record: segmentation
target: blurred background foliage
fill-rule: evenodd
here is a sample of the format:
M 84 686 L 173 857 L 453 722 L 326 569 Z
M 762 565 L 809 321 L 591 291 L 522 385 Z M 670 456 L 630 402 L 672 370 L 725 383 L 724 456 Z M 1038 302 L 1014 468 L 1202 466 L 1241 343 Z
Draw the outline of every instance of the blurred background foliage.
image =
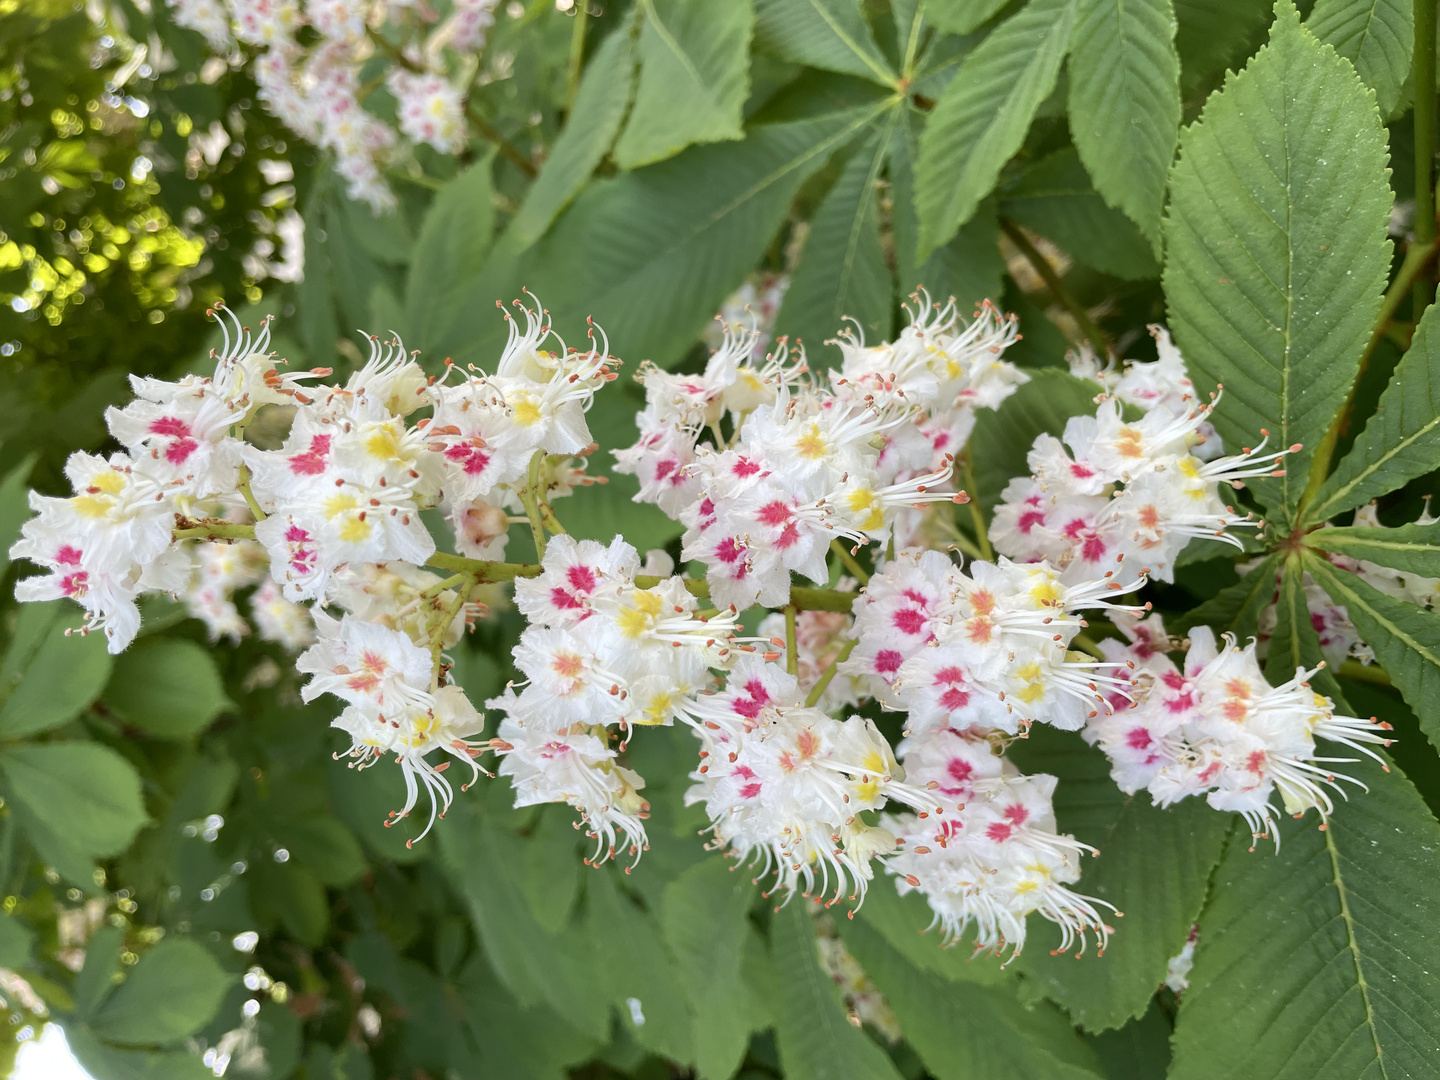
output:
M 1075 61 L 1034 83 L 1043 43 L 1010 81 L 992 177 L 936 176 L 920 136 L 960 65 L 1025 6 L 1004 0 L 579 0 L 515 0 L 500 7 L 469 102 L 482 121 L 457 157 L 419 151 L 387 173 L 399 206 L 386 216 L 347 200 L 325 157 L 263 110 L 241 56 L 218 60 L 160 4 L 0 0 L 0 552 L 18 533 L 26 484 L 58 493 L 66 453 L 104 448 L 103 406 L 125 400 L 127 373 L 174 375 L 200 364 L 216 337 L 205 308 L 223 298 L 250 323 L 276 313 L 277 349 L 296 366 L 356 364 L 362 331 L 397 331 L 430 368 L 495 358 L 505 327 L 493 304 L 532 287 L 572 337 L 592 314 L 627 364 L 701 365 L 708 321 L 750 274 L 789 275 L 775 330 L 803 337 L 817 367 L 833 359 L 823 342 L 849 314 L 875 339 L 888 337 L 913 286 L 1018 312 L 1025 338 L 1009 356 L 1044 373 L 976 433 L 981 501 L 992 502 L 1037 433 L 1090 406 L 1063 373 L 1065 352 L 1089 340 L 1132 358 L 1154 358 L 1145 325 L 1165 319 L 1157 247 L 1164 186 L 1097 189 L 1075 126 Z M 1042 941 L 1010 967 L 935 945 L 922 901 L 877 888 L 857 917 L 813 916 L 800 899 L 777 912 L 698 838 L 704 814 L 681 804 L 694 745 L 683 730 L 659 731 L 633 748 L 655 809 L 652 848 L 634 871 L 586 869 L 565 807 L 512 810 L 508 783 L 479 784 L 421 845 L 382 825 L 399 772 L 349 770 L 333 760 L 332 705 L 303 706 L 286 656 L 255 640 L 215 649 L 177 606 L 152 603 L 137 647 L 112 660 L 97 640 L 65 639 L 74 611 L 14 605 L 5 568 L 0 679 L 0 990 L 11 1011 L 0 1066 L 45 1019 L 60 1020 L 79 1059 L 97 1078 L 601 1078 L 1150 1078 L 1165 1075 L 1177 1002 L 1153 970 L 1198 911 L 1205 885 L 1155 951 L 1125 963 L 1123 924 L 1110 966 L 1089 959 L 1058 976 Z M 1172 131 L 1264 42 L 1273 13 L 1252 0 L 1149 1 L 1177 60 Z M 1171 828 L 1187 842 L 1224 824 L 1208 809 L 1119 829 L 1128 803 L 1078 736 L 1043 732 L 1025 765 L 1059 774 L 1060 829 L 1146 848 Z M 572 533 L 673 548 L 680 526 L 628 500 L 627 477 L 563 506 Z M 1433 809 L 1440 806 L 1440 765 L 1395 690 L 1345 677 L 1344 692 L 1400 729 L 1395 755 Z M 462 682 L 474 702 L 500 690 L 520 623 L 497 593 L 494 614 L 458 652 Z M 1409 97 L 1403 77 L 1387 96 L 1398 238 L 1413 202 Z M 590 425 L 604 449 L 629 443 L 640 396 L 625 379 L 600 395 Z M 1232 561 L 1190 563 L 1159 602 L 1183 611 L 1237 581 Z M 1403 310 L 1361 386 L 1357 417 L 1368 416 L 1412 329 Z M 867 978 L 846 984 L 815 950 L 816 931 L 857 958 Z M 975 205 L 950 235 L 916 207 L 955 196 Z M 1429 477 L 1388 498 L 1381 517 L 1398 523 L 1417 514 Z M 1090 999 L 1116 1003 L 1078 1026 Z M 682 84 L 676 56 L 700 56 Z

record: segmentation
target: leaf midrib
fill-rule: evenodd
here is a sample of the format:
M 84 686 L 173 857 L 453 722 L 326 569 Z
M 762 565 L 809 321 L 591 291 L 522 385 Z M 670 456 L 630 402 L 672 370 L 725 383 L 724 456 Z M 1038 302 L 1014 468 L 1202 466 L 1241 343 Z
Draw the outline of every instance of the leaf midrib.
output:
M 662 42 L 671 52 L 705 95 L 707 104 L 712 112 L 722 114 L 722 120 L 724 110 L 722 104 L 690 57 L 664 24 L 654 7 L 653 0 L 645 0 L 647 23 L 652 26 Z
M 848 285 L 858 253 L 860 238 L 874 193 L 874 185 L 887 154 L 890 141 L 894 134 L 895 125 L 901 111 L 897 108 L 891 110 L 886 127 L 879 136 L 872 161 L 849 230 L 835 301 L 831 308 L 832 321 L 844 317 L 838 308 L 847 291 Z
M 1350 910 L 1348 892 L 1340 866 L 1338 850 L 1331 829 L 1325 829 L 1324 840 L 1332 871 L 1332 882 L 1337 892 L 1342 920 L 1344 924 L 1347 944 L 1354 965 L 1357 984 L 1360 991 L 1365 1012 L 1366 1026 L 1372 1038 L 1376 1062 L 1379 1066 L 1381 1077 L 1388 1079 L 1389 1075 L 1370 997 L 1369 985 L 1364 972 L 1361 952 L 1355 930 L 1354 918 Z
M 840 41 L 870 70 L 875 74 L 884 85 L 891 86 L 895 85 L 895 76 L 879 64 L 850 37 L 833 17 L 828 9 L 818 0 L 809 0 L 810 5 Z
M 684 247 L 704 232 L 814 157 L 827 151 L 870 122 L 893 103 L 888 98 L 868 110 L 851 124 L 814 144 L 804 153 L 787 161 L 783 165 L 759 180 L 728 202 L 719 207 L 707 217 L 698 220 L 692 228 L 678 235 L 670 245 L 654 252 L 638 266 L 625 272 L 626 280 Z M 613 288 L 625 288 L 623 281 L 617 283 Z
M 1411 446 L 1416 441 L 1440 426 L 1440 414 L 1425 424 L 1412 434 L 1404 437 L 1398 443 L 1372 462 L 1367 464 L 1349 481 L 1338 488 L 1321 504 L 1313 510 L 1317 520 L 1321 520 L 1336 509 L 1335 504 L 1347 498 L 1348 494 L 1392 459 Z M 1378 416 L 1374 419 L 1382 419 Z
M 1341 575 L 1350 572 L 1334 570 L 1325 560 L 1312 556 L 1310 568 L 1312 575 L 1326 579 L 1321 583 L 1333 596 L 1336 591 L 1346 598 L 1346 605 L 1355 604 L 1425 661 L 1440 669 L 1440 657 L 1381 613 L 1358 593 L 1348 586 Z

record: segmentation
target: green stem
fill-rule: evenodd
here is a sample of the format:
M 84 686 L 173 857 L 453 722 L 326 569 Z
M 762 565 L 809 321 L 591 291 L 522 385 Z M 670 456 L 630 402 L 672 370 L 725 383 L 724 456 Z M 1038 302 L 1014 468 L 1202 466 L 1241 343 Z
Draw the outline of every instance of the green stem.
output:
M 534 178 L 538 171 L 532 162 L 513 144 L 507 139 L 482 115 L 474 104 L 467 101 L 466 106 L 467 115 L 478 132 L 498 147 L 502 155 L 518 167 L 527 177 Z
M 544 523 L 540 508 L 539 491 L 541 480 L 541 471 L 547 454 L 542 450 L 537 450 L 529 463 L 526 486 L 518 492 L 520 500 L 526 512 L 536 551 L 537 562 L 543 562 L 546 546 Z
M 471 559 L 449 553 L 435 552 L 424 565 L 429 569 L 443 571 L 451 575 L 463 574 L 474 579 L 474 584 L 491 584 L 539 576 L 544 568 L 538 564 L 495 562 Z M 171 535 L 176 540 L 192 539 L 213 540 L 254 539 L 254 526 L 215 519 L 182 519 Z M 789 602 L 797 611 L 814 610 L 849 613 L 860 594 L 856 592 L 792 585 Z M 687 591 L 698 598 L 709 599 L 709 587 L 705 579 L 681 579 Z M 636 587 L 642 589 L 654 588 L 665 578 L 653 575 L 637 575 L 634 580 Z
M 1436 147 L 1436 32 L 1437 0 L 1414 0 L 1414 44 L 1413 67 L 1415 93 L 1414 116 L 1415 194 L 1415 243 L 1420 246 L 1433 246 L 1437 235 L 1436 208 L 1433 169 Z M 1418 322 L 1422 312 L 1435 298 L 1435 278 L 1433 273 L 1425 271 L 1416 275 L 1413 292 L 1413 321 Z
M 784 610 L 786 627 L 786 667 L 787 673 L 793 676 L 798 674 L 797 608 L 792 604 L 786 606 Z
M 177 516 L 177 523 L 172 532 L 172 539 L 231 540 L 246 539 L 253 540 L 255 536 L 253 524 L 240 524 L 218 519 L 207 519 L 199 520 Z
M 453 602 L 442 611 L 441 619 L 431 628 L 430 648 L 432 656 L 432 692 L 438 685 L 442 653 L 445 635 L 476 585 L 473 575 L 460 575 L 462 579 Z
M 1339 667 L 1336 673 L 1342 677 L 1387 687 L 1393 686 L 1391 678 L 1382 668 L 1374 665 L 1365 665 L 1353 660 L 1346 660 Z
M 567 116 L 573 109 L 581 77 L 583 62 L 586 25 L 588 14 L 588 0 L 575 0 L 576 7 L 572 32 L 568 62 L 567 88 L 565 102 L 565 109 Z
M 1097 659 L 1105 660 L 1106 656 L 1095 641 L 1084 633 L 1077 633 L 1071 642 L 1071 646 L 1089 654 Z
M 842 564 L 858 582 L 862 586 L 867 585 L 871 576 L 860 565 L 851 553 L 839 539 L 832 539 L 831 548 L 835 553 Z
M 1079 302 L 1065 287 L 1053 268 L 1021 229 L 1007 219 L 1001 218 L 999 222 L 1001 229 L 1020 251 L 1045 283 L 1053 298 L 1071 314 L 1081 331 L 1094 347 L 1102 359 L 1109 356 L 1109 345 L 1104 334 Z
M 252 492 L 251 485 L 251 473 L 247 465 L 242 464 L 239 466 L 237 487 L 256 522 L 264 521 L 267 516 L 260 507 Z
M 419 595 L 423 598 L 432 598 L 459 584 L 467 577 L 472 575 L 465 572 L 459 572 L 423 590 Z
M 1303 522 L 1305 512 L 1329 474 L 1331 461 L 1340 436 L 1348 426 L 1357 390 L 1375 351 L 1395 313 L 1409 293 L 1417 275 L 1435 257 L 1438 242 L 1433 238 L 1423 247 L 1417 242 L 1411 245 L 1395 279 L 1385 293 L 1375 326 L 1361 358 L 1347 398 L 1316 448 L 1306 486 L 1297 511 L 1297 519 Z
M 838 666 L 847 659 L 857 644 L 857 639 L 848 639 L 808 694 L 805 703 L 807 707 L 815 707 L 837 673 Z
M 961 466 L 964 483 L 964 489 L 970 497 L 967 503 L 975 532 L 979 558 L 985 561 L 994 561 L 994 552 L 989 540 L 984 514 L 976 496 L 977 485 L 974 472 L 970 445 L 968 441 L 961 458 Z

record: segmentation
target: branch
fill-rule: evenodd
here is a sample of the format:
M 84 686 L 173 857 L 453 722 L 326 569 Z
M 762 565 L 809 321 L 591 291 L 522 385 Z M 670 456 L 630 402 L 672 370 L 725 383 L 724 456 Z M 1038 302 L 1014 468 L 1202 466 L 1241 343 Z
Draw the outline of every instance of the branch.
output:
M 530 178 L 536 177 L 538 172 L 534 164 L 513 144 L 500 133 L 479 111 L 473 102 L 466 101 L 466 113 L 479 133 L 497 146 L 502 154 Z
M 1333 455 L 1340 436 L 1348 426 L 1358 388 L 1378 345 L 1398 308 L 1409 293 L 1417 275 L 1436 256 L 1437 240 L 1433 237 L 1426 246 L 1412 243 L 1396 277 L 1385 294 L 1376 323 L 1362 356 L 1348 395 L 1316 449 L 1306 486 L 1297 511 L 1297 518 L 1301 518 L 1328 476 Z
M 1000 228 L 1022 253 L 1045 283 L 1053 298 L 1071 314 L 1082 332 L 1095 348 L 1102 358 L 1109 356 L 1110 348 L 1104 334 L 1079 302 L 1064 286 L 1054 269 L 1020 228 L 1004 217 L 999 222 Z
M 449 575 L 463 574 L 474 578 L 476 584 L 489 584 L 539 576 L 544 568 L 538 564 L 482 561 L 436 551 L 424 565 L 429 569 L 442 571 Z M 175 540 L 195 539 L 216 541 L 254 539 L 254 526 L 215 519 L 193 519 L 178 514 L 172 536 Z M 816 610 L 849 613 L 860 594 L 855 592 L 792 585 L 789 602 L 796 610 Z M 683 578 L 682 583 L 692 596 L 709 599 L 709 584 L 703 579 Z M 667 579 L 652 575 L 638 575 L 633 579 L 637 588 L 650 589 Z

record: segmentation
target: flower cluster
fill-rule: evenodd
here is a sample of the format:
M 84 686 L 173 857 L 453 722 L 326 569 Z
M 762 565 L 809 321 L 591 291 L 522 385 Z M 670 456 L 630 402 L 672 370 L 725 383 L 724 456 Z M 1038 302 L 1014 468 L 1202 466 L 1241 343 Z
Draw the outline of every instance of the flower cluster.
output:
M 584 414 L 594 390 L 613 378 L 604 349 L 566 350 L 540 310 L 521 308 L 493 376 L 477 370 L 433 379 L 397 341 L 370 340 L 370 359 L 344 383 L 325 383 L 329 368 L 287 374 L 269 350 L 269 322 L 254 336 L 226 309 L 218 312 L 224 339 L 211 376 L 188 375 L 174 382 L 134 376 L 135 401 L 106 413 L 111 433 L 127 450 L 106 458 L 77 451 L 65 468 L 75 494 L 65 499 L 31 494 L 32 518 L 11 551 L 48 571 L 16 585 L 20 600 L 75 599 L 87 612 L 82 632 L 103 631 L 110 652 L 123 651 L 140 629 L 139 597 L 146 592 L 173 595 L 218 638 L 238 639 L 252 631 L 235 598 L 251 586 L 250 616 L 260 637 L 305 652 L 296 666 L 313 677 L 303 694 L 335 693 L 348 704 L 335 725 L 351 735 L 350 755 L 361 767 L 391 753 L 402 766 L 409 794 L 400 816 L 411 811 L 422 788 L 430 793 L 432 813 L 449 805 L 452 790 L 429 757 L 437 750 L 472 763 L 483 719 L 447 677 L 443 654 L 485 610 L 475 596 L 482 574 L 445 579 L 420 567 L 435 555 L 437 544 L 419 514 L 428 509 L 448 510 L 460 549 L 474 544 L 477 528 L 489 532 L 484 545 L 503 551 L 509 515 L 484 497 L 535 512 L 586 479 L 571 456 L 591 446 Z M 245 430 L 262 408 L 276 406 L 290 413 L 290 431 L 279 448 L 267 450 L 244 440 Z M 338 620 L 322 608 L 343 609 Z
M 1272 473 L 1281 453 L 1199 454 L 1216 444 L 1168 337 L 1157 331 L 1161 360 L 1116 371 L 1076 364 L 1105 389 L 1097 411 L 1034 443 L 1030 475 L 1009 485 L 992 533 L 1002 556 L 962 566 L 929 536 L 968 541 L 955 521 L 954 455 L 967 452 L 977 408 L 996 408 L 1026 376 L 1000 358 L 1016 326 L 985 303 L 970 323 L 923 294 L 896 341 L 867 346 L 858 331 L 838 337 L 843 364 L 819 378 L 784 337 L 765 353 L 761 327 L 727 324 L 703 372 L 640 371 L 647 398 L 636 444 L 616 451 L 617 469 L 639 477 L 639 495 L 685 526 L 679 554 L 704 566 L 703 580 L 676 575 L 672 553 L 569 537 L 553 504 L 590 482 L 588 408 L 619 366 L 592 325 L 585 350 L 566 348 L 538 303 L 507 315 L 510 336 L 494 367 L 427 373 L 398 340 L 371 339 L 369 360 L 342 382 L 328 368 L 291 373 L 228 311 L 213 376 L 132 379 L 136 400 L 106 415 L 122 453 L 71 456 L 69 498 L 30 496 L 35 514 L 11 552 L 46 570 L 16 587 L 21 600 L 76 599 L 116 653 L 136 636 L 143 592 L 170 593 L 218 639 L 257 634 L 297 652 L 304 700 L 334 694 L 353 767 L 395 760 L 407 789 L 391 825 L 428 800 L 430 828 L 456 797 L 447 770 L 458 761 L 467 787 L 493 752 L 520 806 L 561 801 L 576 809 L 592 841 L 591 864 L 645 851 L 650 807 L 627 752 L 636 728 L 687 725 L 699 744 L 686 802 L 704 806 L 712 845 L 789 897 L 799 891 L 831 904 L 862 900 L 880 864 L 902 890 L 922 893 L 948 941 L 970 935 L 976 948 L 1019 953 L 1032 913 L 1059 925 L 1062 949 L 1110 935 L 1100 903 L 1075 892 L 1085 845 L 1060 831 L 1052 805 L 1055 777 L 1020 773 L 1004 750 L 1038 723 L 1079 732 L 1110 754 L 1118 784 L 1167 804 L 1194 793 L 1271 833 L 1276 789 L 1287 812 L 1331 811 L 1332 759 L 1317 757 L 1317 737 L 1369 753 L 1385 725 L 1340 715 L 1309 687 L 1307 670 L 1277 689 L 1264 683 L 1255 650 L 1195 629 L 1183 669 L 1172 662 L 1162 624 L 1122 598 L 1155 576 L 1168 580 L 1183 544 L 1247 522 L 1219 502 L 1218 485 Z M 493 733 L 452 676 L 453 650 L 488 609 L 480 591 L 510 580 L 525 626 L 512 652 L 518 678 L 485 704 L 500 716 Z M 1385 592 L 1430 603 L 1440 585 L 1345 560 Z M 330 48 L 369 12 L 333 4 L 305 8 Z M 511 524 L 528 525 L 537 563 L 502 563 Z M 860 1009 L 880 1007 L 838 950 L 831 964 Z M 245 433 L 265 408 L 290 424 L 280 446 Z M 444 140 L 444 106 L 403 113 L 403 123 Z M 1087 611 L 1113 621 L 1129 642 L 1085 637 Z M 884 710 L 905 714 L 897 752 L 880 728 Z M 1315 606 L 1316 615 L 1348 628 L 1342 609 Z M 448 519 L 457 556 L 436 551 Z M 752 605 L 784 609 L 750 621 Z M 822 588 L 791 588 L 795 573 Z
M 395 198 L 381 174 L 402 137 L 445 154 L 459 153 L 466 141 L 465 87 L 474 74 L 474 55 L 483 45 L 499 0 L 453 0 L 441 8 L 398 2 L 375 4 L 347 0 L 168 0 L 177 24 L 200 32 L 215 53 L 238 63 L 237 43 L 254 50 L 253 74 L 264 106 L 299 136 L 335 155 L 337 172 L 348 182 L 350 197 L 368 202 L 377 212 L 394 206 Z M 378 88 L 360 73 L 381 49 L 395 54 L 395 63 L 382 83 L 394 100 L 396 127 L 384 121 L 365 99 Z
M 641 567 L 637 550 L 618 537 L 608 547 L 560 534 L 548 543 L 540 576 L 516 581 L 516 604 L 529 622 L 514 652 L 514 664 L 526 678 L 518 693 L 513 683 L 487 706 L 505 712 L 495 745 L 501 758 L 500 773 L 512 777 L 519 805 L 564 801 L 578 809 L 597 843 L 593 861 L 601 862 L 615 855 L 618 836 L 636 859 L 645 846 L 643 778 L 616 762 L 633 726 L 669 725 L 678 717 L 693 723 L 698 694 L 710 685 L 710 669 L 728 666 L 738 646 L 734 612 L 704 616 L 681 578 L 667 575 L 644 589 L 636 583 Z M 669 570 L 662 552 L 659 564 L 644 569 Z
M 953 458 L 973 428 L 975 407 L 996 407 L 1026 376 L 997 357 L 1016 337 L 1014 324 L 986 304 L 971 324 L 961 325 L 954 304 L 929 306 L 927 297 L 916 295 L 917 313 L 895 342 L 867 347 L 859 333 L 842 335 L 843 365 L 824 382 L 809 379 L 802 349 L 794 361 L 784 338 L 761 365 L 753 360 L 760 331 L 732 324 L 701 374 L 684 376 L 646 367 L 640 374 L 648 404 L 639 418 L 640 437 L 633 446 L 616 452 L 617 468 L 640 477 L 639 500 L 653 502 L 686 526 L 682 556 L 704 563 L 711 595 L 721 606 L 782 605 L 788 600 L 792 571 L 822 585 L 828 581 L 827 556 L 831 542 L 887 543 L 902 512 L 928 504 L 965 501 L 952 487 Z
M 1079 879 L 1081 844 L 1057 832 L 1050 801 L 1056 780 L 1048 775 L 1023 776 L 997 752 L 1007 739 L 1039 721 L 1072 731 L 1108 707 L 1106 697 L 1119 690 L 1122 679 L 1106 670 L 1115 666 L 1068 650 L 1085 624 L 1075 612 L 1085 608 L 1111 609 L 1119 586 L 1106 578 L 1092 585 L 1068 586 L 1048 565 L 976 562 L 965 573 L 940 552 L 905 550 L 873 577 L 857 606 L 854 651 L 838 670 L 866 679 L 883 707 L 906 711 L 906 738 L 899 748 L 910 782 L 930 790 L 946 813 L 887 818 L 884 823 L 904 845 L 888 867 L 902 878 L 902 887 L 923 892 L 951 941 L 973 923 L 977 949 L 1024 948 L 1026 914 L 1037 911 L 1063 927 L 1062 949 L 1091 929 L 1103 940 L 1109 931 L 1091 902 L 1066 887 Z
M 1204 794 L 1211 807 L 1243 815 L 1256 837 L 1273 836 L 1278 846 L 1273 798 L 1277 791 L 1285 812 L 1298 816 L 1315 807 L 1323 820 L 1334 808 L 1326 786 L 1339 790 L 1337 780 L 1351 780 L 1331 767 L 1352 759 L 1319 756 L 1315 739 L 1326 739 L 1381 760 L 1366 744 L 1390 744 L 1382 734 L 1389 724 L 1335 714 L 1332 700 L 1313 691 L 1308 681 L 1316 672 L 1297 669 L 1293 679 L 1271 688 L 1257 660 L 1254 640 L 1242 648 L 1228 636 L 1218 643 L 1209 627 L 1194 628 L 1182 668 L 1166 655 L 1171 646 L 1159 617 L 1152 615 L 1139 622 L 1116 618 L 1129 643 L 1109 639 L 1101 644 L 1108 656 L 1127 662 L 1121 671 L 1127 687 L 1112 698 L 1113 711 L 1104 711 L 1091 718 L 1084 735 L 1109 755 L 1114 779 L 1127 794 L 1146 788 L 1156 805 L 1167 806 L 1189 796 Z
M 1131 363 L 1123 377 L 1096 371 L 1096 379 L 1113 390 L 1100 396 L 1095 415 L 1071 417 L 1061 438 L 1038 435 L 1027 458 L 1031 476 L 1014 478 L 1005 489 L 990 534 L 997 550 L 1017 560 L 1050 560 L 1071 581 L 1092 580 L 1100 574 L 1145 571 L 1157 580 L 1172 581 L 1177 557 L 1192 539 L 1214 539 L 1243 546 L 1227 529 L 1256 524 L 1219 497 L 1222 483 L 1240 488 L 1249 477 L 1284 475 L 1275 463 L 1300 445 L 1266 454 L 1259 448 L 1228 457 L 1205 452 L 1214 438 L 1208 419 L 1217 402 L 1197 406 L 1182 361 L 1163 330 L 1155 328 L 1162 359 L 1150 364 Z

